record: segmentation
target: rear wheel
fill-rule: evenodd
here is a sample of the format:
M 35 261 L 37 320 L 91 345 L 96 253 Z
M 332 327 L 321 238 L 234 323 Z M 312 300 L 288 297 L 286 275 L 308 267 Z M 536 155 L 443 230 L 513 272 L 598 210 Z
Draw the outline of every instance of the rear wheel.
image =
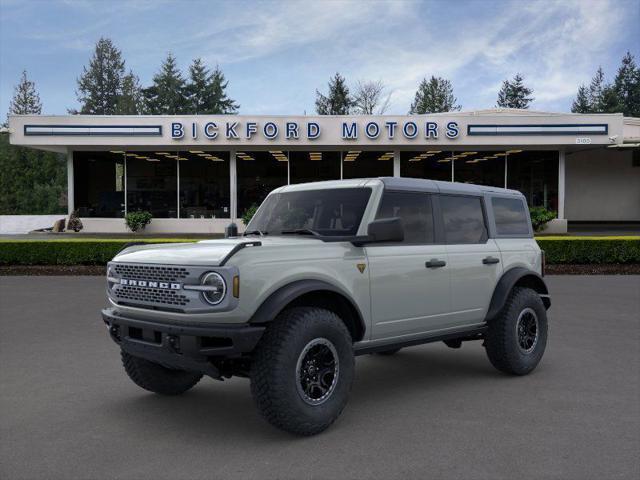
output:
M 312 435 L 323 431 L 335 421 L 345 407 L 354 376 L 354 357 L 351 336 L 341 319 L 331 311 L 313 307 L 298 307 L 283 312 L 269 325 L 256 350 L 251 368 L 251 391 L 261 414 L 273 425 L 283 430 L 300 435 Z
M 131 355 L 121 350 L 122 361 L 126 372 L 132 381 L 142 388 L 152 392 L 164 395 L 178 395 L 183 393 L 190 389 L 197 384 L 202 377 L 202 375 L 198 373 L 170 369 L 156 363 L 137 357 Z
M 486 352 L 493 366 L 499 370 L 509 374 L 522 375 L 530 373 L 540 361 L 545 351 L 547 339 L 547 323 L 546 310 L 542 301 L 537 293 L 533 289 L 516 287 L 511 293 L 503 309 L 497 317 L 490 322 L 485 341 Z

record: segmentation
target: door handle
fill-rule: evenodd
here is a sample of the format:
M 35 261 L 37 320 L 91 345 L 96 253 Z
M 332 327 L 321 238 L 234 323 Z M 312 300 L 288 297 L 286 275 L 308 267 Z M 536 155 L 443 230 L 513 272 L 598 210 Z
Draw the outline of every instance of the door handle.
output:
M 438 268 L 446 266 L 446 262 L 442 260 L 435 259 L 431 259 L 425 263 L 426 268 Z
M 495 264 L 499 263 L 500 260 L 498 258 L 490 256 L 488 256 L 482 260 L 482 263 L 486 265 Z

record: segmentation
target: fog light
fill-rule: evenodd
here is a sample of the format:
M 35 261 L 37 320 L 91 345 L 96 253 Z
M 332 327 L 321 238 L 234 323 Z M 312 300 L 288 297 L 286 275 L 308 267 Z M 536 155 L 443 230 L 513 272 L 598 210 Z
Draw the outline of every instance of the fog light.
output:
M 222 276 L 215 272 L 209 272 L 202 279 L 202 285 L 208 288 L 202 292 L 203 297 L 210 305 L 217 305 L 222 301 L 226 293 L 226 285 Z

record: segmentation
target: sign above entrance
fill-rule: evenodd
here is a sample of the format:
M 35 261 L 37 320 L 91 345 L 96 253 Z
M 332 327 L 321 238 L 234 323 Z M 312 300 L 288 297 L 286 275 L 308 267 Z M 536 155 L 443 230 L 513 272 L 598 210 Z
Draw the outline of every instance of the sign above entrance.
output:
M 300 122 L 296 121 L 286 121 L 282 122 L 270 121 L 262 123 L 254 121 L 199 122 L 193 121 L 189 123 L 179 122 L 171 122 L 171 139 L 180 140 L 185 138 L 196 140 L 201 136 L 209 140 L 215 140 L 223 137 L 228 140 L 250 140 L 254 137 L 259 136 L 269 141 L 282 140 L 298 140 L 303 137 L 307 140 L 315 140 L 320 138 L 323 132 L 320 123 L 313 121 Z M 362 122 L 352 121 L 341 121 L 339 125 L 341 140 L 358 140 L 361 136 L 373 141 L 381 137 L 387 140 L 394 140 L 398 135 L 408 140 L 419 138 L 436 140 L 442 135 L 449 139 L 456 139 L 460 133 L 458 122 L 450 121 L 443 126 L 434 121 L 427 121 L 409 120 L 401 122 L 391 120 Z

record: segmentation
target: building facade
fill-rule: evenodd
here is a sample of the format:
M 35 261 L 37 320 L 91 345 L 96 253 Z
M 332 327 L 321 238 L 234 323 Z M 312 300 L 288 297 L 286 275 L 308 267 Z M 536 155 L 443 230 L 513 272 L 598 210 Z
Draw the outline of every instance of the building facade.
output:
M 495 109 L 483 111 L 401 116 L 10 116 L 10 143 L 67 154 L 69 211 L 78 210 L 87 232 L 125 232 L 123 217 L 128 211 L 147 210 L 154 216 L 148 232 L 220 233 L 230 221 L 237 221 L 250 206 L 259 204 L 270 191 L 282 185 L 323 180 L 393 176 L 425 178 L 511 188 L 524 192 L 531 206 L 543 206 L 558 213 L 558 218 L 547 227 L 550 232 L 567 232 L 567 222 L 640 222 L 640 119 L 625 118 L 620 114 L 583 115 Z

